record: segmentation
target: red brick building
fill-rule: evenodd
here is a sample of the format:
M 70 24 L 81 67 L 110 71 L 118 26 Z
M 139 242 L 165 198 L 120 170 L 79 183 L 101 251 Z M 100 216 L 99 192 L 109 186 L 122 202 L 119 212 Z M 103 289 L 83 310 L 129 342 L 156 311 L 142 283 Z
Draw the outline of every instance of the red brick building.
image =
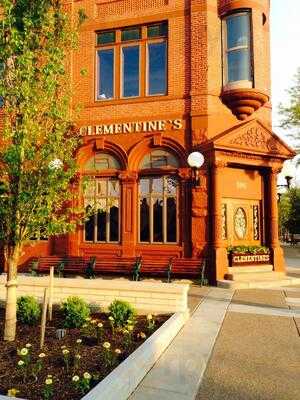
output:
M 284 160 L 293 156 L 294 152 L 271 131 L 269 26 L 269 0 L 68 0 L 68 11 L 74 14 L 83 8 L 88 18 L 81 29 L 79 50 L 73 53 L 71 59 L 71 76 L 74 93 L 73 103 L 83 105 L 78 126 L 82 133 L 84 142 L 78 157 L 81 175 L 91 177 L 89 187 L 84 196 L 85 207 L 98 204 L 98 212 L 77 232 L 64 238 L 56 238 L 27 247 L 22 262 L 34 256 L 63 255 L 87 258 L 93 256 L 108 263 L 129 262 L 141 255 L 149 265 L 166 264 L 171 256 L 176 258 L 177 269 L 194 268 L 204 259 L 208 260 L 207 270 L 212 280 L 223 279 L 228 270 L 227 245 L 264 245 L 270 248 L 275 271 L 283 271 L 284 264 L 277 232 L 277 211 L 276 178 Z M 191 169 L 186 160 L 192 151 L 201 151 L 206 160 L 200 171 L 200 185 L 193 185 Z

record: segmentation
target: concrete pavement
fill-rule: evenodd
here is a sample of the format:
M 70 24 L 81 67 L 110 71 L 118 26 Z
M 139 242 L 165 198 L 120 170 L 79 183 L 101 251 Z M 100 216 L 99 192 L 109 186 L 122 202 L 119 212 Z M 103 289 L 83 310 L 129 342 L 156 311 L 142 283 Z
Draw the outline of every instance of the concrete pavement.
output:
M 300 288 L 292 288 L 269 290 L 257 289 L 230 291 L 225 289 L 192 287 L 189 302 L 194 312 L 189 321 L 132 395 L 129 400 L 148 400 L 152 399 L 167 400 L 293 400 L 300 398 Z

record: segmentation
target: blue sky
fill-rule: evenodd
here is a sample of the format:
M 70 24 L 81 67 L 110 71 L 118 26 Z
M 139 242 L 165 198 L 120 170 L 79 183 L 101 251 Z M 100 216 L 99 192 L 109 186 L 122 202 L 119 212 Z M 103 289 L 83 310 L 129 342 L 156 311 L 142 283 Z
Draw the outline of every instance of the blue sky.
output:
M 300 0 L 271 0 L 271 54 L 272 76 L 272 92 L 273 114 L 273 128 L 275 132 L 285 136 L 286 131 L 278 128 L 280 117 L 278 114 L 278 106 L 280 102 L 287 102 L 288 98 L 286 91 L 293 83 L 293 78 L 300 64 Z M 285 139 L 290 143 L 290 139 Z

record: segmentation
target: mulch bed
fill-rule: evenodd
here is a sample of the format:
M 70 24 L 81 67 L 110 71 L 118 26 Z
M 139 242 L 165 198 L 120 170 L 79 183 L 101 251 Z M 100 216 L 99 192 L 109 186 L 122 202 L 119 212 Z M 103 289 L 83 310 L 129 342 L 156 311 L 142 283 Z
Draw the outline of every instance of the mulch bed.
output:
M 96 338 L 83 337 L 79 329 L 68 329 L 65 337 L 60 340 L 56 338 L 56 329 L 63 327 L 63 318 L 59 310 L 55 308 L 52 321 L 47 323 L 44 349 L 39 350 L 40 332 L 40 326 L 34 326 L 18 325 L 16 338 L 15 342 L 3 342 L 4 310 L 0 309 L 0 394 L 7 394 L 8 389 L 15 388 L 19 389 L 18 397 L 30 400 L 39 400 L 43 399 L 42 393 L 48 373 L 52 375 L 54 391 L 53 400 L 80 400 L 84 395 L 75 388 L 71 378 L 75 375 L 82 376 L 87 370 L 92 376 L 91 389 L 105 377 L 120 363 L 145 341 L 137 335 L 143 331 L 148 337 L 151 333 L 147 331 L 147 322 L 145 316 L 138 316 L 134 327 L 132 343 L 125 349 L 124 342 L 124 335 L 120 332 L 112 333 L 106 313 L 95 313 L 90 316 L 104 324 L 104 331 L 101 343 L 97 344 Z M 43 367 L 36 382 L 35 377 L 29 376 L 24 384 L 22 374 L 17 364 L 20 359 L 16 350 L 23 348 L 28 343 L 32 344 L 31 357 L 31 364 L 38 360 L 38 355 L 42 352 L 47 355 L 43 360 Z M 107 367 L 104 358 L 103 342 L 110 342 L 112 351 L 118 348 L 122 351 L 114 366 Z M 81 356 L 79 368 L 75 370 L 72 364 L 67 372 L 62 353 L 61 346 L 66 346 L 71 355 L 78 352 Z M 159 328 L 170 316 L 155 316 L 155 330 Z M 76 344 L 76 339 L 83 339 L 80 345 Z

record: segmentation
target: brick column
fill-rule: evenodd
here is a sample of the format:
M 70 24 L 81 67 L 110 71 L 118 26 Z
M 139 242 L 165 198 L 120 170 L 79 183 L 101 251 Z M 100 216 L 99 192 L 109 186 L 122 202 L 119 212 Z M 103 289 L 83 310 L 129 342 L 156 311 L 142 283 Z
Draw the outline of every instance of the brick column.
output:
M 121 182 L 121 229 L 122 256 L 126 256 L 128 257 L 135 256 L 135 247 L 137 239 L 136 235 L 137 235 L 136 207 L 137 197 L 137 184 L 138 174 L 135 172 L 128 171 L 120 173 L 119 178 Z
M 277 192 L 277 175 L 281 169 L 273 167 L 269 171 L 268 178 L 269 196 L 268 200 L 269 210 L 269 225 L 270 231 L 269 242 L 273 257 L 274 270 L 280 272 L 285 271 L 285 264 L 284 260 L 283 251 L 280 245 L 278 231 L 278 215 Z
M 222 238 L 222 182 L 222 173 L 226 167 L 226 163 L 220 160 L 216 160 L 212 166 L 212 206 L 211 213 L 212 235 L 213 263 L 215 275 L 215 280 L 223 280 L 226 273 L 228 273 L 228 261 L 226 245 Z

